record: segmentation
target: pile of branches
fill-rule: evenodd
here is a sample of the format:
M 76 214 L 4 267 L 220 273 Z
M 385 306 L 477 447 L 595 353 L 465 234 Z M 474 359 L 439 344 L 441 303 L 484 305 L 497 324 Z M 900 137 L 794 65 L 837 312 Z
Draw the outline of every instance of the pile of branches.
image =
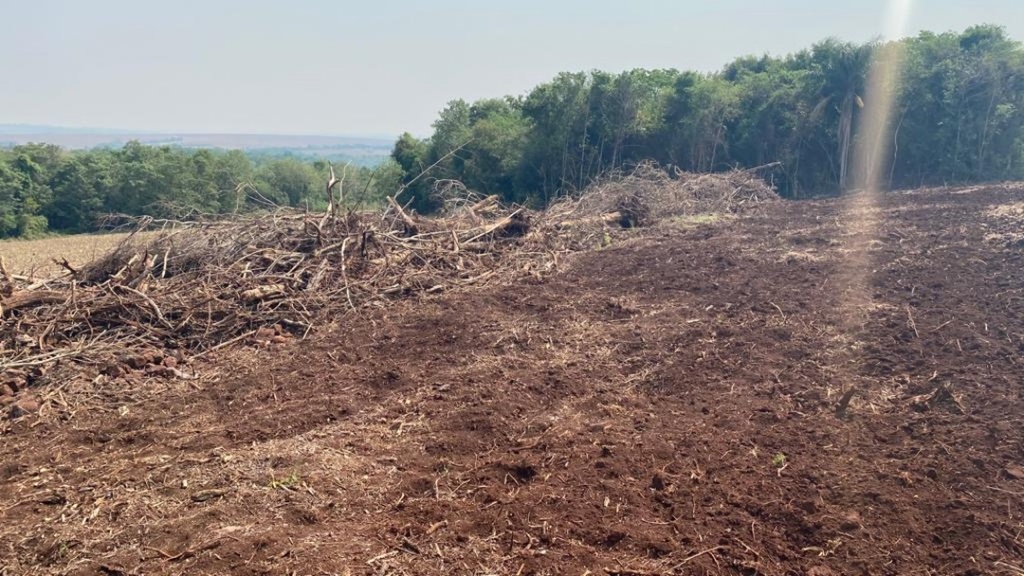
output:
M 486 282 L 500 272 L 529 272 L 531 257 L 514 257 L 530 226 L 530 215 L 521 208 L 500 206 L 497 197 L 489 197 L 439 218 L 414 217 L 393 200 L 384 212 L 308 214 L 286 211 L 226 221 L 184 223 L 154 235 L 132 235 L 108 255 L 59 279 L 34 282 L 3 273 L 0 277 L 0 371 L 43 365 L 65 358 L 87 363 L 106 363 L 109 356 L 130 349 L 178 350 L 194 355 L 206 353 L 271 328 L 302 337 L 328 316 L 416 293 L 427 293 Z
M 749 212 L 779 199 L 778 194 L 757 174 L 771 165 L 751 170 L 737 170 L 723 173 L 697 174 L 684 172 L 675 167 L 667 169 L 649 161 L 639 165 L 630 172 L 613 172 L 590 186 L 580 196 L 568 198 L 549 209 L 548 216 L 563 221 L 563 228 L 584 226 L 595 227 L 617 225 L 624 228 L 645 227 L 679 218 L 702 215 L 722 215 Z
M 445 182 L 443 214 L 429 218 L 411 214 L 394 198 L 379 212 L 341 212 L 332 197 L 327 213 L 314 214 L 283 210 L 257 216 L 160 224 L 160 232 L 131 235 L 112 252 L 78 270 L 63 262 L 69 273 L 60 279 L 36 281 L 9 275 L 0 267 L 0 372 L 26 371 L 63 361 L 109 367 L 111 359 L 123 358 L 126 351 L 157 350 L 177 358 L 200 356 L 251 337 L 303 337 L 318 325 L 344 314 L 397 299 L 494 282 L 508 283 L 552 269 L 560 253 L 594 246 L 583 238 L 597 230 L 645 226 L 667 217 L 713 211 L 733 212 L 776 198 L 767 185 L 744 173 L 700 176 L 667 172 L 648 164 L 627 175 L 613 175 L 578 197 L 564 201 L 540 213 L 502 204 L 497 196 L 475 197 L 457 183 Z M 138 222 L 140 230 L 154 225 L 149 219 Z

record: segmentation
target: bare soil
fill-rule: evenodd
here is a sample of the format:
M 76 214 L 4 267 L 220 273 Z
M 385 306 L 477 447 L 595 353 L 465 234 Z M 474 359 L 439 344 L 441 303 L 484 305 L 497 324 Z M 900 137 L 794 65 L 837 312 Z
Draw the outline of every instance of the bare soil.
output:
M 931 190 L 841 201 L 781 203 L 756 216 L 635 231 L 602 249 L 576 255 L 545 279 L 432 295 L 346 316 L 308 340 L 237 349 L 192 365 L 197 379 L 130 376 L 52 383 L 41 410 L 0 424 L 0 575 L 323 574 L 710 574 L 777 575 L 1018 574 L 1024 563 L 1024 245 L 1017 211 L 998 208 L 1024 202 L 1023 186 L 996 186 L 966 190 Z
M 0 253 L 10 273 L 37 278 L 47 278 L 67 272 L 55 260 L 59 261 L 65 258 L 72 267 L 79 267 L 96 259 L 114 248 L 127 237 L 129 233 L 107 233 L 103 234 L 84 234 L 29 240 L 14 239 L 0 241 Z

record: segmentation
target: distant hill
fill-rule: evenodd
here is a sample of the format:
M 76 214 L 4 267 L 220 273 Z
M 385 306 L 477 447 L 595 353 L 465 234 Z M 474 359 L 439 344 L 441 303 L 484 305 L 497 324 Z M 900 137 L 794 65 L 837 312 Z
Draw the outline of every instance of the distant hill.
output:
M 364 165 L 376 164 L 390 154 L 394 139 L 379 137 L 328 136 L 320 135 L 228 134 L 151 133 L 87 128 L 70 128 L 34 125 L 10 124 L 0 124 L 0 147 L 31 143 L 48 143 L 71 149 L 118 148 L 130 141 L 135 140 L 147 145 L 193 148 L 238 149 L 256 156 L 292 156 L 309 159 L 328 159 L 334 161 L 351 161 L 355 164 Z
M 44 134 L 113 134 L 126 133 L 128 131 L 97 128 L 82 128 L 27 124 L 0 124 L 0 135 L 6 135 L 10 134 L 17 135 Z

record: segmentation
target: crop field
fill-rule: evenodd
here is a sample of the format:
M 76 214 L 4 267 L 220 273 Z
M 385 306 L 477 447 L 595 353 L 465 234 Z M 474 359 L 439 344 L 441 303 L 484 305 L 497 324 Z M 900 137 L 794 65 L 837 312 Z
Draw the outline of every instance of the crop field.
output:
M 1024 185 L 998 185 L 965 189 L 932 189 L 831 200 L 769 203 L 757 211 L 730 216 L 677 219 L 614 232 L 559 258 L 551 269 L 439 289 L 444 265 L 436 264 L 428 288 L 404 298 L 372 300 L 362 278 L 382 277 L 395 257 L 360 256 L 355 243 L 340 242 L 344 287 L 330 297 L 350 311 L 300 338 L 268 331 L 190 360 L 184 352 L 192 341 L 172 331 L 190 317 L 173 311 L 189 295 L 117 290 L 120 300 L 138 299 L 140 311 L 159 307 L 163 347 L 113 365 L 83 363 L 79 376 L 61 380 L 58 369 L 25 375 L 31 384 L 8 394 L 11 416 L 0 425 L 0 575 L 351 574 L 382 575 L 463 574 L 646 576 L 660 574 L 810 575 L 1019 574 L 1024 562 L 1024 200 Z M 402 260 L 411 271 L 418 258 L 470 268 L 470 243 L 434 232 L 449 244 L 434 257 L 408 238 L 393 241 L 414 254 Z M 33 245 L 49 259 L 66 240 L 1 245 L 9 266 L 30 271 L 33 262 L 11 248 Z M 274 253 L 283 270 L 319 269 L 318 261 Z M 227 290 L 219 279 L 216 292 L 192 307 L 201 311 Z M 223 326 L 235 316 L 212 309 L 210 326 Z M 292 313 L 279 303 L 266 314 Z
M 0 255 L 10 273 L 37 278 L 45 278 L 67 271 L 55 262 L 65 259 L 73 267 L 81 266 L 112 250 L 126 237 L 128 233 L 110 233 L 106 234 L 87 234 L 67 236 L 60 236 L 34 240 L 0 240 Z

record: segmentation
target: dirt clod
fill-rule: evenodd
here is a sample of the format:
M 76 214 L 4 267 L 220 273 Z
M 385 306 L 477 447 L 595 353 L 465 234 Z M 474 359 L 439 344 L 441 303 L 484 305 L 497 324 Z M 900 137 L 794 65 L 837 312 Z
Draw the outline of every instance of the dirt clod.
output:
M 39 400 L 35 398 L 24 398 L 17 401 L 9 408 L 9 417 L 13 419 L 19 418 L 33 414 L 39 411 L 41 407 Z
M 1024 466 L 1018 465 L 1012 465 L 1004 468 L 1004 473 L 1010 478 L 1017 480 L 1024 480 Z
M 174 378 L 177 374 L 176 368 L 164 365 L 150 364 L 145 367 L 145 374 L 151 376 L 161 378 Z
M 112 378 L 118 378 L 124 376 L 127 372 L 124 365 L 114 362 L 108 362 L 101 370 L 102 373 Z
M 123 357 L 121 360 L 123 364 L 131 368 L 131 369 L 140 370 L 144 369 L 150 361 L 145 355 L 139 354 L 132 354 Z

